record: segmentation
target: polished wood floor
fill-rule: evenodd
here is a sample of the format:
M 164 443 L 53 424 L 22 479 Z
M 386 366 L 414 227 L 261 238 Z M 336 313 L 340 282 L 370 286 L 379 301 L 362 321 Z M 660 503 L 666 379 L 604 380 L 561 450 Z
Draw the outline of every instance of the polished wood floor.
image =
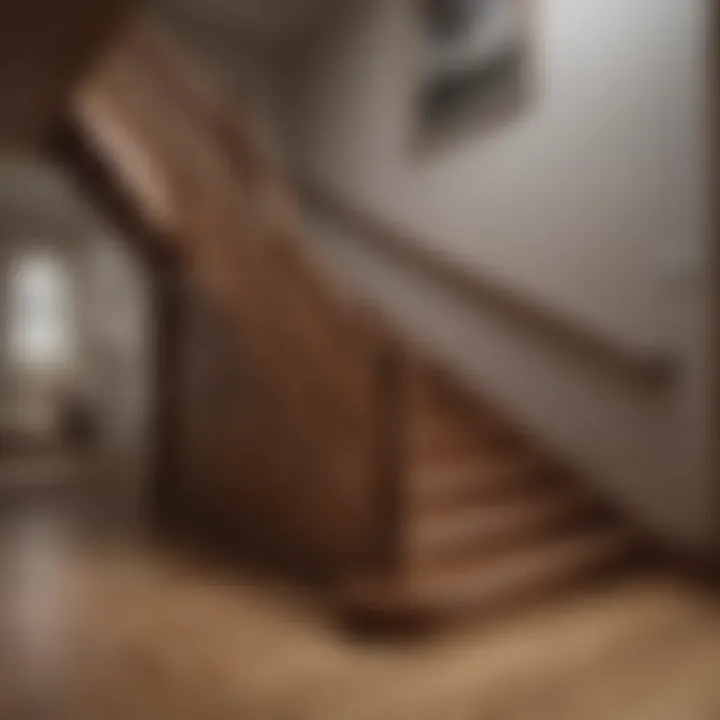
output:
M 238 570 L 130 539 L 100 539 L 86 529 L 79 499 L 71 494 L 13 493 L 0 501 L 0 719 L 13 720 L 28 718 L 87 720 L 651 720 L 717 720 L 720 716 L 720 606 L 710 594 L 658 573 L 634 576 L 557 603 L 430 638 L 410 640 L 357 639 L 340 629 L 328 611 L 303 589 L 258 580 Z

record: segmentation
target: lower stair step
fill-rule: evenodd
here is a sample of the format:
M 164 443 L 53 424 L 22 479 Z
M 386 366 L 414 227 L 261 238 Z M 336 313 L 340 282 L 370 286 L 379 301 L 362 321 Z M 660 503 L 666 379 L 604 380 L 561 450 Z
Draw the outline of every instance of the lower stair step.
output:
M 543 494 L 537 493 L 528 493 L 512 499 L 455 509 L 417 518 L 408 533 L 406 553 L 408 564 L 412 566 L 462 557 L 479 558 L 510 547 L 519 548 L 553 534 L 557 534 L 582 523 L 587 524 L 593 508 L 585 497 L 547 492 Z
M 413 471 L 410 481 L 410 501 L 416 509 L 447 507 L 470 502 L 502 494 L 510 494 L 520 488 L 540 479 L 547 483 L 537 462 L 530 457 L 516 456 L 508 459 L 492 458 L 484 458 L 479 460 L 430 463 Z
M 592 531 L 542 543 L 522 551 L 477 564 L 435 568 L 431 571 L 398 574 L 392 577 L 369 579 L 349 584 L 340 592 L 341 608 L 349 619 L 373 622 L 440 621 L 462 614 L 490 611 L 507 605 L 531 600 L 541 594 L 572 584 L 630 558 L 635 547 L 635 538 L 629 533 L 613 528 Z

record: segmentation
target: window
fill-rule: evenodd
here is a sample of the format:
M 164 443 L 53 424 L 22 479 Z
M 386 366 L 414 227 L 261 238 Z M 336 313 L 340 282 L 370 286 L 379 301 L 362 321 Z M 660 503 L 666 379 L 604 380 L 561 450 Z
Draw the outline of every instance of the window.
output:
M 14 362 L 24 365 L 41 366 L 61 364 L 70 361 L 73 347 L 72 335 L 70 286 L 66 268 L 61 259 L 48 254 L 23 257 L 15 266 L 10 279 L 10 344 Z

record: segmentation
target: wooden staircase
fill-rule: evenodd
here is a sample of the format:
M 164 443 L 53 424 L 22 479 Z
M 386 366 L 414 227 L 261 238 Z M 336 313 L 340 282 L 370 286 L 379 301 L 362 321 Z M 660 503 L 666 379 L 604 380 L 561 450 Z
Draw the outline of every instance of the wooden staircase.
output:
M 404 487 L 403 530 L 398 554 L 391 570 L 353 579 L 341 587 L 341 607 L 351 618 L 385 623 L 432 622 L 451 616 L 502 607 L 584 579 L 628 561 L 637 548 L 637 541 L 596 498 L 555 468 L 549 459 L 538 454 L 532 443 L 497 418 L 498 414 L 458 388 L 449 388 L 450 380 L 435 372 L 421 373 L 407 403 L 407 454 Z
M 334 580 L 331 598 L 344 615 L 384 621 L 435 620 L 462 613 L 503 607 L 616 568 L 635 554 L 637 538 L 596 499 L 490 405 L 457 383 L 452 376 L 376 313 L 361 304 L 308 252 L 303 241 L 301 215 L 268 142 L 246 116 L 235 112 L 158 29 L 140 22 L 88 84 L 77 102 L 74 129 L 107 170 L 118 191 L 128 196 L 157 241 L 170 248 L 205 294 L 226 313 L 241 342 L 242 362 L 254 369 L 255 384 L 236 412 L 252 419 L 243 431 L 220 427 L 238 461 L 222 483 L 214 484 L 211 468 L 218 451 L 201 460 L 207 472 L 202 490 L 239 523 L 253 523 L 258 532 L 328 570 Z

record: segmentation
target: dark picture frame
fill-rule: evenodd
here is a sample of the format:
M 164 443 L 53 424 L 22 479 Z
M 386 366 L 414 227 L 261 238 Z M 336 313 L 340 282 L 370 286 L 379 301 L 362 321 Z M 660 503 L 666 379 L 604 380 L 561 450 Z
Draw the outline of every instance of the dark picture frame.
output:
M 527 85 L 531 43 L 527 0 L 420 0 L 424 40 L 423 57 L 423 76 L 420 94 L 420 119 L 423 132 L 432 136 L 459 126 L 497 118 L 519 107 Z

